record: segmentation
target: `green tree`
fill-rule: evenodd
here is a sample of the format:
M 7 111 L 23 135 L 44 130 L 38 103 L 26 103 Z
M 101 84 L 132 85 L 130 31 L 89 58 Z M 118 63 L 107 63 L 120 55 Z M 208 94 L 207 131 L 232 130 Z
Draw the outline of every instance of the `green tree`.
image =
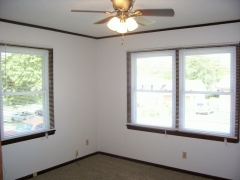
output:
M 138 61 L 138 63 L 137 74 L 138 78 L 143 78 L 148 77 L 161 79 L 170 80 L 172 79 L 172 66 L 170 58 L 168 61 L 170 62 L 167 62 L 167 60 L 158 60 L 157 58 L 152 60 L 151 60 L 149 64 L 148 58 L 146 61 L 145 59 Z
M 12 55 L 6 57 L 1 60 L 1 65 L 2 87 L 2 91 L 5 92 L 20 92 L 41 91 L 42 89 L 42 58 L 41 56 L 21 54 L 10 54 Z M 38 102 L 41 100 L 41 95 L 7 95 L 9 96 L 4 96 L 3 100 L 5 105 L 10 105 L 14 106 L 19 105 L 26 105 L 26 103 L 30 104 Z
M 218 56 L 214 58 L 205 56 L 199 56 L 196 55 L 192 56 L 186 56 L 185 63 L 186 67 L 185 68 L 185 76 L 186 80 L 198 80 L 202 81 L 205 86 L 206 89 L 210 90 L 211 88 L 215 88 L 215 87 L 222 77 L 230 73 L 230 71 L 227 67 L 222 64 L 218 57 L 220 56 Z M 172 61 L 153 59 L 150 64 L 147 58 L 142 60 L 138 61 L 138 65 L 137 74 L 138 78 L 144 78 L 149 77 L 159 79 L 171 80 L 172 78 L 172 66 L 170 62 Z
M 185 78 L 188 80 L 201 80 L 204 84 L 207 90 L 208 89 L 209 90 L 220 81 L 220 80 L 225 74 L 229 74 L 229 70 L 227 68 L 220 64 L 220 61 L 217 59 L 210 59 L 209 57 L 199 56 L 187 56 L 185 60 L 186 60 Z

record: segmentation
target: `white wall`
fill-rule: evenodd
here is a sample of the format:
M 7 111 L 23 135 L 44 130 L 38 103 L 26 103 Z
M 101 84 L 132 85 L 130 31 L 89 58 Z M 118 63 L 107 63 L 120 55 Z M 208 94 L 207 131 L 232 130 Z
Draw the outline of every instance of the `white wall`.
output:
M 54 50 L 54 79 L 55 121 L 56 133 L 48 139 L 40 138 L 14 144 L 3 146 L 3 163 L 5 180 L 11 180 L 25 176 L 37 171 L 40 171 L 71 160 L 75 159 L 75 150 L 79 150 L 79 157 L 92 153 L 97 152 L 97 132 L 96 109 L 96 40 L 44 30 L 21 26 L 0 22 L 0 42 L 5 42 L 30 45 L 35 46 L 52 47 Z M 89 145 L 85 146 L 85 139 L 89 139 Z
M 130 36 L 125 36 L 125 42 L 122 47 L 120 37 L 100 40 L 98 43 L 97 55 L 98 59 L 97 66 L 97 103 L 98 131 L 98 141 L 99 151 L 105 152 L 163 165 L 205 174 L 238 180 L 240 179 L 240 144 L 228 144 L 225 146 L 223 142 L 220 142 L 174 136 L 170 136 L 164 137 L 166 135 L 138 131 L 128 130 L 126 126 L 127 118 L 127 106 L 126 51 L 134 50 L 153 49 L 171 47 L 189 46 L 211 44 L 238 42 L 240 41 L 240 23 L 221 25 L 160 32 Z M 187 160 L 183 160 L 181 156 L 183 151 L 187 151 L 188 155 Z
M 127 93 L 126 88 L 126 51 L 136 50 L 198 45 L 219 43 L 236 42 L 240 41 L 240 23 L 179 30 L 129 36 L 125 36 L 125 44 L 121 46 L 121 37 L 115 38 L 96 40 L 43 30 L 0 22 L 0 41 L 19 44 L 50 47 L 54 48 L 54 83 L 56 134 L 46 139 L 40 138 L 10 145 L 3 146 L 3 160 L 5 179 L 10 180 L 22 177 L 27 175 L 74 159 L 77 148 L 80 157 L 97 151 L 97 150 L 118 155 L 201 173 L 232 179 L 240 179 L 240 144 L 229 144 L 225 146 L 223 142 L 219 142 L 173 136 L 166 136 L 152 133 L 128 130 L 126 126 Z M 186 151 L 188 155 L 187 161 L 181 158 L 182 151 Z M 85 139 L 91 140 L 89 146 L 85 146 Z

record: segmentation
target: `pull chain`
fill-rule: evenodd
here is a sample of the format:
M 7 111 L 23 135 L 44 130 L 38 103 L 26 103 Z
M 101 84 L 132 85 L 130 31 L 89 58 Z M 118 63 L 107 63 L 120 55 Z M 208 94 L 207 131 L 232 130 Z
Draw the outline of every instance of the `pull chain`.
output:
M 124 43 L 124 34 L 122 34 L 122 46 Z

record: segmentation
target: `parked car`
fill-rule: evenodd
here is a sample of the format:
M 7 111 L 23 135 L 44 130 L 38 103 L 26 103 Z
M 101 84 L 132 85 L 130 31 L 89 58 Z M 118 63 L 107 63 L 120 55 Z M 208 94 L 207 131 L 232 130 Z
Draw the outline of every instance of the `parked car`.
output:
M 212 105 L 209 103 L 203 102 L 205 103 L 197 103 L 196 114 L 208 114 L 206 115 L 213 113 L 214 113 L 215 107 L 214 109 L 214 105 Z
M 35 118 L 33 119 L 23 120 L 21 125 L 17 128 L 16 132 L 21 132 L 19 133 L 26 131 L 38 130 L 43 128 L 43 119 L 41 118 Z
M 25 111 L 21 111 L 23 112 L 17 112 L 12 115 L 11 118 L 12 121 L 21 121 L 34 118 L 35 117 L 32 113 Z
M 43 128 L 43 119 L 41 118 L 35 118 L 33 119 L 23 120 L 21 124 L 17 129 L 13 130 L 6 131 L 5 130 L 4 135 L 13 135 L 17 133 L 21 133 L 31 131 L 38 130 Z
M 15 131 L 13 130 L 7 130 L 9 131 L 4 131 L 4 135 L 10 135 L 15 134 Z
M 35 113 L 37 115 L 38 115 L 42 116 L 43 114 L 43 113 L 42 109 L 38 109 L 40 110 L 36 110 Z

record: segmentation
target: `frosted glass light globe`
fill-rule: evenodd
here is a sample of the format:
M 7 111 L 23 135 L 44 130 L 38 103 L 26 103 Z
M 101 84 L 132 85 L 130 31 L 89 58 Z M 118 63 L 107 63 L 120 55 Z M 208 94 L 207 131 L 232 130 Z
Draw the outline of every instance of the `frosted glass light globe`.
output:
M 127 26 L 125 22 L 120 22 L 119 27 L 118 25 L 117 31 L 118 33 L 122 33 L 123 34 L 127 32 Z
M 113 30 L 111 31 L 116 31 L 117 30 L 120 23 L 120 19 L 116 17 L 113 17 L 108 23 L 107 25 L 109 29 Z
M 132 31 L 136 29 L 138 26 L 138 25 L 134 19 L 132 18 L 128 18 L 126 21 L 128 31 Z

